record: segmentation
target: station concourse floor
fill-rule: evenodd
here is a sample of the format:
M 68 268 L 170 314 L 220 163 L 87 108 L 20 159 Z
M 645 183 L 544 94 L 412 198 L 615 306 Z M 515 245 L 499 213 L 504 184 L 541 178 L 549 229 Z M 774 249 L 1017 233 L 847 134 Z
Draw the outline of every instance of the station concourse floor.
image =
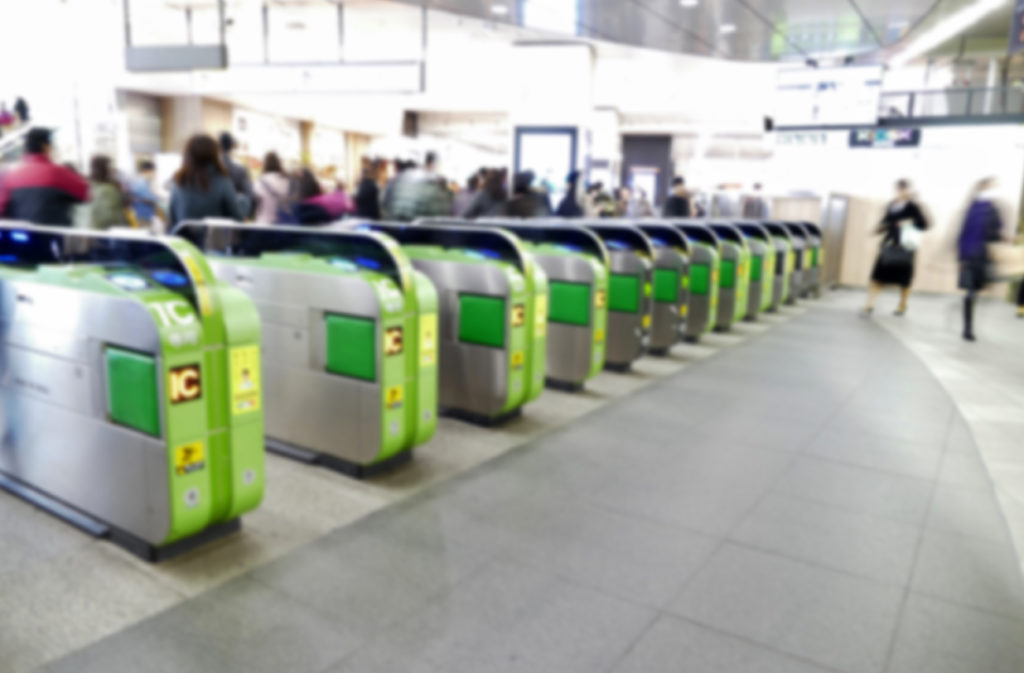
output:
M 534 432 L 529 420 L 573 399 L 548 394 L 526 410 L 524 431 L 475 467 L 393 498 L 257 564 L 229 566 L 215 551 L 204 562 L 222 569 L 216 580 L 199 571 L 203 557 L 175 566 L 142 567 L 100 541 L 78 554 L 102 554 L 108 593 L 99 582 L 82 596 L 96 570 L 57 556 L 54 562 L 83 576 L 28 590 L 10 564 L 0 563 L 0 671 L 279 671 L 321 673 L 655 673 L 696 672 L 754 673 L 1024 673 L 1024 582 L 1014 542 L 1013 464 L 1024 466 L 1024 394 L 1024 323 L 998 317 L 1007 305 L 985 305 L 977 351 L 959 342 L 948 297 L 916 298 L 907 317 L 861 318 L 854 309 L 863 295 L 839 291 L 756 327 L 738 326 L 737 335 L 711 336 L 706 347 L 682 347 L 675 366 L 656 375 L 599 381 L 634 381 L 599 404 L 578 408 L 556 427 Z M 373 488 L 301 466 L 281 467 L 280 479 L 313 471 L 334 489 L 370 494 Z M 244 533 L 257 557 L 272 526 L 254 515 L 255 525 Z M 444 426 L 427 457 L 457 443 L 458 425 Z M 91 615 L 106 627 L 82 637 L 75 629 Z M 132 598 L 144 589 L 159 608 L 143 611 Z M 284 518 L 289 506 L 271 498 L 268 511 Z M 401 492 L 401 475 L 383 486 Z M 465 431 L 485 452 L 484 436 Z

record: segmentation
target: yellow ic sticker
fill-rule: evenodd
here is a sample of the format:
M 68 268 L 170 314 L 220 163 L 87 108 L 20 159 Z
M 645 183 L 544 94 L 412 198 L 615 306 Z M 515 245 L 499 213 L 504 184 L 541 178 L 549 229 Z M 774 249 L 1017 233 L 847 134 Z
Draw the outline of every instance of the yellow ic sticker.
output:
M 595 306 L 598 308 L 605 308 L 607 303 L 607 292 L 604 290 L 600 290 L 595 293 Z
M 642 319 L 642 325 L 643 329 L 650 329 L 652 322 L 652 318 L 650 314 L 645 314 Z
M 261 374 L 259 345 L 250 345 L 231 349 L 230 354 L 231 392 L 231 402 L 232 414 L 237 415 L 259 411 L 261 407 Z
M 392 410 L 400 408 L 402 406 L 404 399 L 404 389 L 402 385 L 387 387 L 386 396 L 386 405 L 387 409 Z
M 384 339 L 384 348 L 386 356 L 392 356 L 399 355 L 403 352 L 404 346 L 404 332 L 402 327 L 390 327 L 385 330 Z
M 605 339 L 605 329 L 596 329 L 594 333 L 594 339 L 595 343 L 603 343 Z
M 684 304 L 679 306 L 679 312 L 680 316 L 684 318 L 688 316 L 688 305 Z
M 522 327 L 525 323 L 525 315 L 526 313 L 524 304 L 515 304 L 512 309 L 512 314 L 511 321 L 512 327 Z
M 174 458 L 175 474 L 178 476 L 184 476 L 202 470 L 205 466 L 205 451 L 203 442 L 199 441 L 179 446 L 174 449 Z
M 512 365 L 513 369 L 518 370 L 523 368 L 524 362 L 524 355 L 522 351 L 517 351 L 512 353 L 511 360 Z
M 436 365 L 437 361 L 437 351 L 438 345 L 437 338 L 438 318 L 437 314 L 422 315 L 419 322 L 420 338 L 420 363 L 422 367 L 427 367 Z
M 535 336 L 539 338 L 546 336 L 548 316 L 548 297 L 545 295 L 539 295 L 535 301 Z

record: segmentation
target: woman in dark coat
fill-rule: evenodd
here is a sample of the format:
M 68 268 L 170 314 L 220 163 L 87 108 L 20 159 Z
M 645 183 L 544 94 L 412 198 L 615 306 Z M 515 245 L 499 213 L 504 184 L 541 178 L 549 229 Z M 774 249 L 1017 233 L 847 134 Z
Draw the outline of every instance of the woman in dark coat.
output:
M 875 232 L 883 235 L 880 251 L 872 273 L 869 294 L 865 313 L 870 314 L 873 310 L 877 297 L 886 285 L 896 285 L 900 287 L 900 303 L 895 313 L 899 317 L 906 313 L 914 272 L 915 249 L 905 245 L 903 229 L 910 226 L 920 232 L 927 230 L 928 225 L 921 209 L 914 200 L 908 180 L 899 180 L 896 186 L 897 194 L 895 199 L 888 205 L 886 214 Z
M 963 338 L 968 341 L 976 341 L 973 329 L 973 315 L 977 294 L 985 289 L 989 282 L 991 260 L 988 253 L 988 244 L 1000 240 L 1002 235 L 1002 220 L 991 195 L 996 182 L 991 177 L 978 182 L 958 239 L 959 277 L 959 287 L 966 291 L 963 310 L 964 326 Z

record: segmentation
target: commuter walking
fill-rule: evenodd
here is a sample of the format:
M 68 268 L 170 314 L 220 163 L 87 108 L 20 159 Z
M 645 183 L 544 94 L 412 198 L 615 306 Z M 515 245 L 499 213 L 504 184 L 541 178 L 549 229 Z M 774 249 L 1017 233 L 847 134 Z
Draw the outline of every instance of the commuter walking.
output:
M 263 174 L 256 183 L 254 187 L 254 192 L 257 198 L 256 223 L 261 224 L 297 224 L 289 199 L 290 181 L 284 170 L 280 157 L 274 152 L 269 152 L 264 156 L 263 167 Z
M 140 227 L 149 229 L 154 225 L 156 216 L 165 221 L 167 217 L 160 204 L 160 199 L 154 191 L 155 171 L 155 164 L 148 160 L 141 160 L 138 165 L 136 177 L 129 182 L 129 198 L 136 222 Z
M 566 193 L 559 205 L 555 213 L 558 217 L 565 218 L 578 218 L 583 216 L 584 212 L 577 199 L 577 195 L 580 175 L 579 171 L 574 171 L 567 176 Z
M 550 216 L 551 212 L 545 195 L 536 192 L 531 188 L 535 177 L 533 171 L 524 171 L 515 175 L 513 182 L 513 195 L 507 205 L 507 216 L 525 219 Z
M 743 219 L 758 220 L 768 219 L 769 213 L 768 203 L 762 194 L 762 185 L 756 182 L 753 187 L 754 193 L 745 197 L 743 201 L 742 212 Z
M 691 201 L 691 196 L 686 187 L 685 179 L 681 176 L 677 176 L 673 181 L 672 186 L 672 192 L 666 201 L 663 211 L 664 218 L 688 218 L 693 216 L 694 210 Z
M 234 186 L 223 163 L 217 142 L 209 135 L 201 134 L 192 137 L 186 145 L 181 166 L 175 175 L 172 184 L 169 214 L 172 226 L 186 220 L 209 218 L 226 218 L 241 221 L 244 217 Z
M 476 173 L 468 179 L 464 189 L 460 190 L 455 196 L 453 210 L 453 214 L 458 217 L 463 217 L 465 212 L 467 211 L 475 198 L 480 188 L 481 178 L 479 173 Z
M 388 216 L 397 220 L 410 221 L 422 217 L 432 217 L 452 215 L 452 200 L 444 181 L 436 172 L 437 156 L 433 153 L 428 153 L 424 169 L 408 168 L 395 180 L 388 206 Z
M 29 106 L 23 97 L 18 97 L 15 102 L 14 108 L 15 112 L 19 118 L 21 124 L 25 124 L 30 121 L 29 112 Z
M 380 220 L 382 216 L 381 209 L 381 198 L 380 181 L 385 177 L 386 165 L 384 161 L 378 160 L 364 162 L 363 173 L 354 198 L 357 217 L 372 220 Z
M 1001 239 L 1003 226 L 1002 219 L 992 197 L 992 192 L 995 185 L 994 179 L 986 178 L 977 184 L 958 239 L 959 275 L 959 287 L 966 291 L 963 308 L 963 338 L 968 341 L 976 341 L 973 326 L 973 318 L 977 295 L 988 285 L 991 275 L 991 260 L 988 253 L 988 245 Z
M 251 218 L 255 211 L 256 201 L 252 183 L 248 171 L 241 165 L 233 161 L 232 154 L 237 145 L 236 141 L 230 133 L 224 131 L 220 136 L 219 141 L 223 155 L 222 160 L 230 178 L 239 202 L 239 207 L 245 219 Z
M 51 162 L 52 146 L 51 132 L 47 129 L 33 128 L 26 134 L 24 146 L 25 156 L 20 164 L 4 174 L 0 192 L 0 218 L 23 220 L 37 224 L 70 227 L 72 223 L 71 207 L 89 200 L 89 184 L 74 171 Z
M 104 230 L 126 224 L 125 207 L 125 200 L 120 186 L 114 178 L 110 157 L 98 155 L 91 158 L 89 178 L 92 197 L 90 213 L 90 228 Z
M 909 181 L 900 179 L 896 185 L 896 197 L 887 205 L 886 214 L 875 232 L 883 235 L 879 254 L 872 272 L 865 314 L 872 314 L 877 297 L 885 286 L 896 285 L 900 287 L 900 303 L 894 315 L 901 316 L 906 313 L 914 272 L 915 254 L 920 242 L 921 233 L 928 229 L 928 224 L 919 205 L 915 202 Z
M 507 173 L 502 169 L 492 169 L 485 173 L 483 185 L 463 216 L 468 219 L 475 219 L 481 217 L 498 217 L 507 215 L 507 204 L 508 198 L 505 183 Z

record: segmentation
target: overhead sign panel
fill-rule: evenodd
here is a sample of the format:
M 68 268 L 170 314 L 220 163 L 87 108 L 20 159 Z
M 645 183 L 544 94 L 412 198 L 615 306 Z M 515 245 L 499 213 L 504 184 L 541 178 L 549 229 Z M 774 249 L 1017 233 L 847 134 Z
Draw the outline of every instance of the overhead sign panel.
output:
M 782 71 L 778 74 L 774 120 L 776 128 L 793 127 L 854 126 L 873 125 L 877 124 L 882 82 L 882 66 L 877 66 L 836 68 L 802 68 Z

